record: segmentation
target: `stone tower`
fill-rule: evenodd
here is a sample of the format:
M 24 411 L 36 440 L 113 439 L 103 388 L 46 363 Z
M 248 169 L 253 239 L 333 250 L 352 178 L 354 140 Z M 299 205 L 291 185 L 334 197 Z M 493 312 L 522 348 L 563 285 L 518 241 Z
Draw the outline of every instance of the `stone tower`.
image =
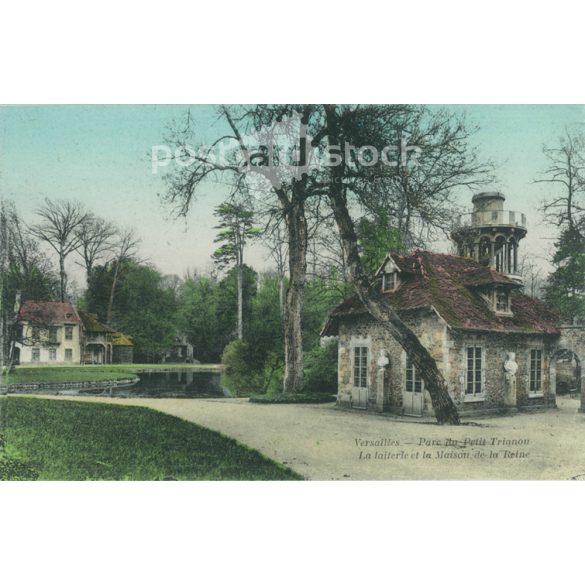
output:
M 488 265 L 497 270 L 520 282 L 518 258 L 518 249 L 519 241 L 527 234 L 526 218 L 523 213 L 504 209 L 505 196 L 498 192 L 483 192 L 474 195 L 472 199 L 473 211 L 461 216 L 452 232 L 452 238 L 457 244 L 459 255 L 473 258 L 481 264 Z

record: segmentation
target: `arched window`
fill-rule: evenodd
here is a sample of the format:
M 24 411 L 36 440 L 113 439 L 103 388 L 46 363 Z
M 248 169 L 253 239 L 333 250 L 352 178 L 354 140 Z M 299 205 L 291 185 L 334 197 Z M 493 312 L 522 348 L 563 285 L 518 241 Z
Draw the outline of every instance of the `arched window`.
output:
M 479 244 L 479 261 L 490 260 L 492 251 L 492 245 L 491 241 L 489 237 L 482 237 Z

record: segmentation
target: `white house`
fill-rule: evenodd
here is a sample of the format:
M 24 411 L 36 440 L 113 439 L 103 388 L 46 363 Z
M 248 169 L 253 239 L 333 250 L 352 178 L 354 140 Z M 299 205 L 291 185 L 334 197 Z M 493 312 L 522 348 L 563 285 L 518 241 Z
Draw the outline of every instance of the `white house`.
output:
M 82 354 L 81 350 L 83 339 L 80 316 L 73 305 L 69 302 L 37 301 L 24 301 L 20 307 L 18 314 L 19 329 L 18 340 L 15 346 L 15 362 L 23 364 L 81 364 Z

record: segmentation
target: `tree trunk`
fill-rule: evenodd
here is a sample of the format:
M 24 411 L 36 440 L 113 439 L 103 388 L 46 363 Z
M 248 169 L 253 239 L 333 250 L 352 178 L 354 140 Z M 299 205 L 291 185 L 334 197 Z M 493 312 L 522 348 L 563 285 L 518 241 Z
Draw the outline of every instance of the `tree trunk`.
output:
M 66 286 L 67 276 L 65 270 L 64 261 L 65 263 L 65 258 L 61 253 L 59 256 L 60 278 L 60 294 L 61 302 L 65 302 L 66 298 Z
M 112 319 L 113 305 L 115 293 L 115 289 L 116 289 L 119 271 L 119 266 L 120 262 L 116 260 L 116 265 L 108 302 L 107 312 L 106 319 L 106 325 L 111 326 Z
M 284 373 L 283 390 L 284 394 L 293 394 L 302 392 L 304 383 L 303 371 L 304 367 L 303 352 L 302 315 L 304 292 L 307 268 L 307 225 L 305 216 L 304 199 L 293 194 L 291 203 L 286 212 L 286 216 L 289 250 L 289 271 L 290 275 L 285 304 L 284 321 L 285 369 Z
M 237 335 L 239 340 L 243 340 L 243 266 L 241 261 L 239 258 L 237 269 Z
M 356 293 L 372 317 L 384 326 L 410 357 L 424 381 L 426 389 L 430 395 L 436 418 L 439 423 L 459 424 L 458 412 L 448 392 L 447 385 L 437 366 L 435 361 L 416 336 L 391 307 L 382 298 L 379 292 L 371 287 L 360 258 L 355 230 L 348 208 L 344 182 L 344 169 L 342 165 L 332 167 L 333 179 L 330 184 L 329 196 L 336 223 L 341 237 L 344 254 Z M 327 114 L 327 122 L 330 145 L 341 145 L 334 106 L 325 106 Z
M 285 279 L 284 272 L 279 272 L 279 307 L 281 318 L 283 317 L 284 313 L 285 290 Z

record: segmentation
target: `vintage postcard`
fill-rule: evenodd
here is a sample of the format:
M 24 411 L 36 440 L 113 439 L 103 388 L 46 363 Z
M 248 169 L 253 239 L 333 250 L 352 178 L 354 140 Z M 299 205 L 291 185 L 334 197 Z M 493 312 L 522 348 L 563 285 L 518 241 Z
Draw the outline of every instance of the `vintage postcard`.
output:
M 585 105 L 233 104 L 227 105 L 3 106 L 0 115 L 0 480 L 304 480 L 585 479 L 585 399 L 582 372 L 585 344 Z

